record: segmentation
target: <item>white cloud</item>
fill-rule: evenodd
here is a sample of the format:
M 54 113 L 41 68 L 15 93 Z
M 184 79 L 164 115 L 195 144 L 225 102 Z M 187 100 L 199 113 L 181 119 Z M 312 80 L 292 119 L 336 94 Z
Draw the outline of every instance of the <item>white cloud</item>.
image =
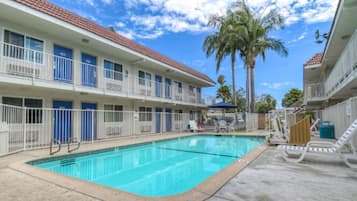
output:
M 214 14 L 223 15 L 226 9 L 236 1 L 232 0 L 193 0 L 189 2 L 181 0 L 125 0 L 124 4 L 126 8 L 130 10 L 129 22 L 137 25 L 132 30 L 133 33 L 141 33 L 139 34 L 133 34 L 138 36 L 143 35 L 150 35 L 153 39 L 155 35 L 158 37 L 167 32 L 204 32 L 209 30 L 207 23 L 210 16 Z M 332 19 L 334 15 L 338 0 L 255 0 L 253 1 L 247 1 L 257 14 L 261 15 L 275 9 L 284 17 L 286 25 L 290 25 L 300 21 L 307 23 L 311 23 L 324 22 Z M 148 12 L 134 12 L 135 8 L 143 8 Z M 301 40 L 307 35 L 305 34 L 295 40 Z M 157 29 L 161 30 L 158 33 Z
M 107 4 L 111 4 L 112 2 L 112 0 L 100 0 L 104 3 Z
M 289 82 L 280 82 L 272 83 L 265 82 L 261 83 L 261 85 L 270 89 L 275 89 L 277 90 L 287 86 L 289 86 L 292 84 Z
M 294 39 L 287 42 L 289 44 L 297 42 L 303 40 L 306 36 L 308 32 L 306 31 L 304 31 L 301 35 Z
M 85 0 L 85 2 L 91 6 L 94 6 L 95 5 L 93 0 Z

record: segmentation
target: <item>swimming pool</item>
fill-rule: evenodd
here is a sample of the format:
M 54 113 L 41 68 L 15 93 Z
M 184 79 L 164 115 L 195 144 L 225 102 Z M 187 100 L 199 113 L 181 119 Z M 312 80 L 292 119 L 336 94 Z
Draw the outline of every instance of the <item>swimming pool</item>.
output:
M 149 143 L 109 149 L 93 152 L 70 155 L 63 157 L 35 161 L 31 162 L 32 165 L 58 173 L 69 176 L 74 177 L 102 185 L 144 196 L 165 196 L 174 195 L 185 192 L 193 188 L 209 177 L 213 175 L 258 146 L 264 142 L 264 138 L 258 137 L 228 136 L 198 135 L 193 136 Z

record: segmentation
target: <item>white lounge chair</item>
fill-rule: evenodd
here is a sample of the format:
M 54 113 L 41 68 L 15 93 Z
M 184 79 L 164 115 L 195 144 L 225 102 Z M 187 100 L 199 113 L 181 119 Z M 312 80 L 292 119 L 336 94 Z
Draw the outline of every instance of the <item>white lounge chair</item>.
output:
M 317 127 L 317 125 L 320 121 L 320 119 L 315 119 L 317 120 L 313 121 L 313 123 L 310 128 L 311 134 L 311 135 L 318 136 L 319 135 L 319 131 Z
M 204 129 L 203 128 L 199 128 L 197 125 L 197 122 L 193 120 L 190 120 L 189 123 L 189 130 L 193 132 L 203 131 Z
M 275 115 L 272 120 L 273 128 L 274 126 L 275 131 L 268 136 L 267 139 L 268 143 L 273 144 L 284 144 L 288 143 L 288 140 L 289 138 L 287 134 L 287 131 L 284 129 L 282 128 L 285 128 L 285 125 L 282 125 L 280 122 L 279 116 L 277 115 Z
M 337 141 L 336 143 L 325 141 L 311 141 L 305 146 L 280 145 L 277 148 L 277 150 L 282 156 L 286 161 L 293 162 L 297 163 L 302 161 L 307 153 L 314 153 L 321 154 L 336 155 L 340 156 L 347 166 L 351 168 L 357 168 L 357 163 L 353 165 L 350 161 L 351 159 L 357 161 L 357 156 L 356 151 L 352 142 L 351 143 L 352 138 L 357 132 L 357 118 L 350 126 Z M 350 153 L 340 152 L 344 145 L 348 145 L 350 149 Z M 301 155 L 297 158 L 290 158 L 291 154 L 296 154 Z

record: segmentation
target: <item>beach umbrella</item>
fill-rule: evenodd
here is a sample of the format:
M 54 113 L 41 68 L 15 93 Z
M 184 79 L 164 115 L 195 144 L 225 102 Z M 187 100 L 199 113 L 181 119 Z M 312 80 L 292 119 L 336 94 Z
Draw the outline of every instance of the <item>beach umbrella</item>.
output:
M 231 109 L 236 108 L 236 105 L 235 105 L 231 103 L 224 102 L 220 102 L 220 103 L 213 104 L 208 106 L 208 108 L 217 109 L 222 109 L 222 119 L 224 116 L 224 110 L 227 109 Z

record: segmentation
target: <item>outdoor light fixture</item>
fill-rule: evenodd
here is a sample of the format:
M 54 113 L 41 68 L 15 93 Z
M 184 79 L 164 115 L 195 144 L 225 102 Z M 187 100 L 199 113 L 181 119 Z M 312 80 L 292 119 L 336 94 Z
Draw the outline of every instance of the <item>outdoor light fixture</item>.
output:
M 329 33 L 325 33 L 321 35 L 320 34 L 319 30 L 317 29 L 315 32 L 315 38 L 316 42 L 315 40 L 316 43 L 321 44 L 325 38 L 327 40 L 329 37 Z M 323 37 L 321 40 L 320 37 Z

